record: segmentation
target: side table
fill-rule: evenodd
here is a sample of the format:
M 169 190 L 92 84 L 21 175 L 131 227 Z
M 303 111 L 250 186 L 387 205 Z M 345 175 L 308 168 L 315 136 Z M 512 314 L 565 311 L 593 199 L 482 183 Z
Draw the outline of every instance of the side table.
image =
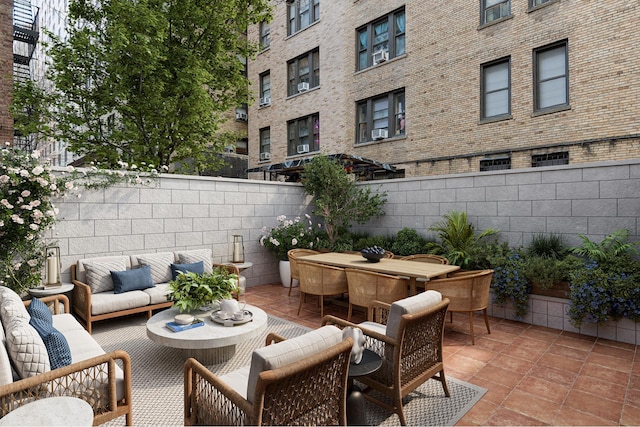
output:
M 359 426 L 366 425 L 366 415 L 364 407 L 364 397 L 361 391 L 353 382 L 354 378 L 369 375 L 378 370 L 382 365 L 382 358 L 376 353 L 365 348 L 360 364 L 350 363 L 348 375 L 348 385 L 346 406 L 347 418 L 347 425 L 355 425 Z
M 0 426 L 92 426 L 94 418 L 93 409 L 88 403 L 81 399 L 73 397 L 60 396 L 36 400 L 26 404 L 10 412 L 0 420 Z
M 248 261 L 246 261 L 242 263 L 234 263 L 228 262 L 224 264 L 232 265 L 236 267 L 237 267 L 240 272 L 241 273 L 245 270 L 252 267 L 253 263 Z M 240 290 L 239 295 L 243 295 L 245 293 L 246 287 L 246 277 L 240 274 L 239 281 L 238 285 L 239 285 Z
M 54 295 L 63 294 L 69 299 L 70 311 L 72 306 L 72 291 L 75 285 L 71 283 L 62 283 L 62 285 L 58 287 L 46 288 L 42 286 L 28 289 L 28 293 L 33 297 L 39 298 Z

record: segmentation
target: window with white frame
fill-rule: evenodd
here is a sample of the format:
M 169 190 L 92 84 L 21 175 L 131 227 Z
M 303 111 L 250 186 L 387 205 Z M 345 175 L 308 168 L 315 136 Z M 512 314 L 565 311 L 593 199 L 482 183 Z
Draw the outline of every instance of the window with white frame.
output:
M 534 50 L 534 110 L 538 112 L 550 109 L 565 107 L 569 107 L 569 89 L 568 72 L 567 41 L 557 43 Z
M 312 88 L 319 86 L 320 81 L 319 72 L 319 49 L 314 50 L 306 53 L 292 60 L 287 63 L 288 75 L 288 96 L 303 92 Z
M 406 31 L 405 12 L 404 8 L 387 15 L 362 27 L 357 30 L 357 66 L 357 70 L 362 70 L 390 59 L 405 54 L 405 33 Z
M 319 0 L 294 0 L 288 3 L 288 35 L 291 35 L 307 27 L 313 23 L 319 20 L 320 15 Z
M 481 24 L 486 24 L 491 22 L 508 16 L 511 14 L 510 7 L 511 0 L 481 0 Z
M 495 118 L 506 117 L 511 114 L 511 105 L 510 58 L 505 58 L 481 65 L 481 119 L 491 119 Z
M 259 130 L 260 148 L 259 150 L 260 154 L 260 161 L 270 160 L 270 151 L 271 153 L 270 144 L 270 127 L 266 127 Z
M 270 45 L 270 25 L 268 22 L 264 21 L 260 23 L 260 47 L 261 49 L 265 49 L 269 47 Z
M 312 152 L 319 151 L 320 147 L 319 114 L 317 113 L 300 118 L 287 122 L 288 142 L 288 156 Z
M 267 106 L 271 104 L 270 85 L 270 72 L 268 71 L 261 74 L 260 77 L 260 95 L 259 106 Z
M 356 104 L 357 114 L 357 118 L 356 143 L 364 143 L 376 140 L 380 140 L 405 134 L 406 130 L 405 92 L 403 87 L 403 89 L 374 97 L 360 101 Z

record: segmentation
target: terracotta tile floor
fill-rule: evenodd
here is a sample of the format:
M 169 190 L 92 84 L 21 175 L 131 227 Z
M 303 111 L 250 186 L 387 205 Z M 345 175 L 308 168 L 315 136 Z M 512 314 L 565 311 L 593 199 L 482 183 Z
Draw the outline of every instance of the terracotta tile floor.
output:
M 475 317 L 476 345 L 471 346 L 467 316 L 455 315 L 451 324 L 448 319 L 445 326 L 444 355 L 446 374 L 488 389 L 487 393 L 464 417 L 457 425 L 640 425 L 640 354 L 637 346 L 564 332 L 503 319 L 490 318 L 491 335 L 487 332 L 481 317 Z M 301 315 L 297 315 L 299 293 L 295 287 L 288 297 L 288 289 L 278 284 L 250 287 L 244 297 L 248 303 L 259 306 L 272 315 L 315 328 L 321 325 L 320 311 L 316 297 L 309 296 L 302 306 Z M 325 304 L 325 313 L 347 318 L 347 308 L 343 301 Z M 362 312 L 356 312 L 353 319 L 357 323 L 363 320 Z

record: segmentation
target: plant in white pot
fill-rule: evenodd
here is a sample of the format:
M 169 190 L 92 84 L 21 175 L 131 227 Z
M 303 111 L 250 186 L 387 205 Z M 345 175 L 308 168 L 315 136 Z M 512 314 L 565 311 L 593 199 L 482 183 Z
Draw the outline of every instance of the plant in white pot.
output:
M 238 276 L 222 268 L 216 268 L 213 272 L 200 274 L 192 272 L 181 272 L 177 275 L 176 279 L 169 282 L 170 293 L 166 296 L 168 300 L 173 302 L 180 312 L 190 312 L 217 301 L 231 298 L 234 292 L 238 292 Z

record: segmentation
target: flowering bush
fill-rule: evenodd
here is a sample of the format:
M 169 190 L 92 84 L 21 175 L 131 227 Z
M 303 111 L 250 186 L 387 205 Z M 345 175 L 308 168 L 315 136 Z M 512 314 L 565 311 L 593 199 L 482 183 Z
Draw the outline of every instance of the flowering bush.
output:
M 87 189 L 104 188 L 117 182 L 145 183 L 145 180 L 138 175 L 119 171 L 101 171 L 94 167 L 87 170 L 79 170 L 69 167 L 59 173 L 53 171 L 49 165 L 39 164 L 38 153 L 29 154 L 12 148 L 5 148 L 0 151 L 0 242 L 0 284 L 8 287 L 19 293 L 41 284 L 46 243 L 43 239 L 43 233 L 55 225 L 57 210 L 53 204 L 53 199 L 70 195 L 82 187 Z
M 493 301 L 499 305 L 504 305 L 508 300 L 512 300 L 514 304 L 514 312 L 515 316 L 519 321 L 527 313 L 530 288 L 529 282 L 522 272 L 525 266 L 525 262 L 520 253 L 515 251 L 494 266 L 494 272 L 491 287 L 494 296 Z
M 284 215 L 278 216 L 277 220 L 279 224 L 267 231 L 267 227 L 263 227 L 262 231 L 268 233 L 260 238 L 260 244 L 265 247 L 280 260 L 288 260 L 287 252 L 292 249 L 299 248 L 303 248 L 312 249 L 317 246 L 319 239 L 317 235 L 320 224 L 316 230 L 309 215 L 305 214 L 307 223 L 302 222 L 300 217 L 290 220 Z

